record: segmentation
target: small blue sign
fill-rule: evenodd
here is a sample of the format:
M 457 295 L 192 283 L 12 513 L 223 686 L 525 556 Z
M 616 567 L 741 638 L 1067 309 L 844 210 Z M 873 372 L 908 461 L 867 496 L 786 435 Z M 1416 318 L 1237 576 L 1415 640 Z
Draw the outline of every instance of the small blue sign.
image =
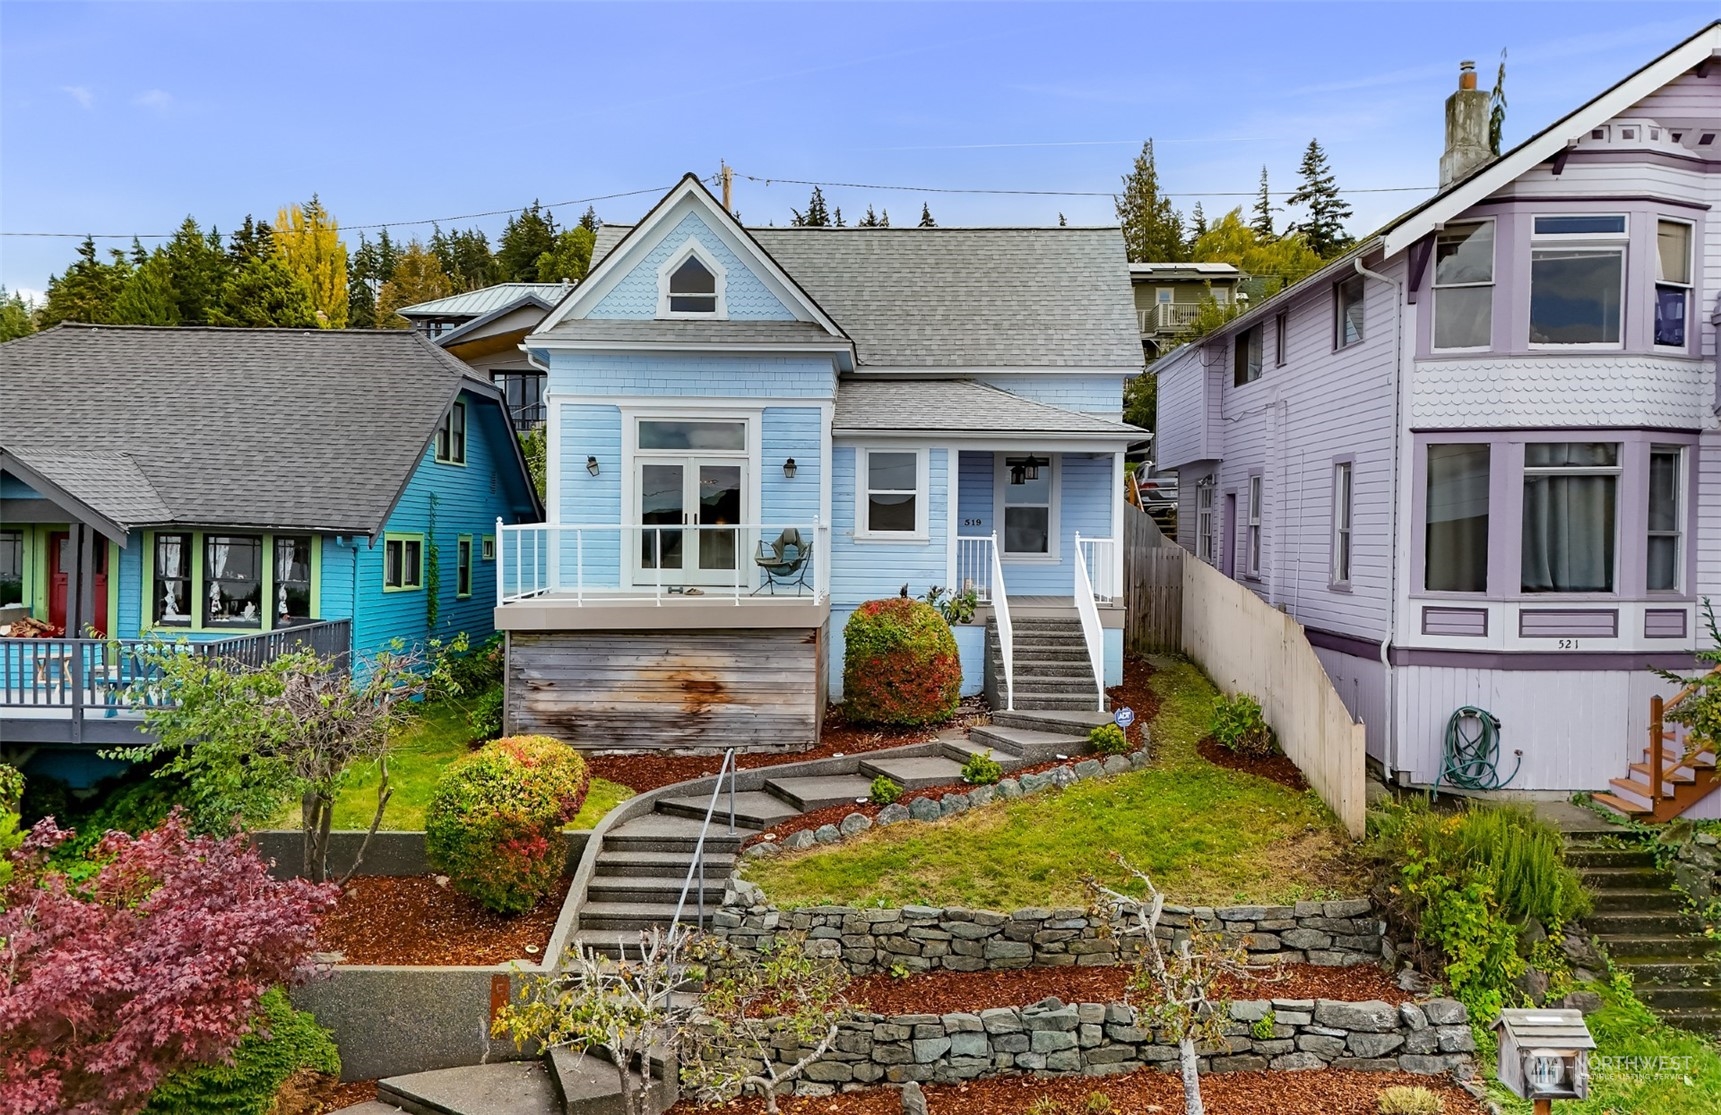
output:
M 1127 729 L 1133 722 L 1135 718 L 1135 714 L 1132 708 L 1126 706 L 1118 709 L 1114 715 L 1114 722 L 1121 728 Z

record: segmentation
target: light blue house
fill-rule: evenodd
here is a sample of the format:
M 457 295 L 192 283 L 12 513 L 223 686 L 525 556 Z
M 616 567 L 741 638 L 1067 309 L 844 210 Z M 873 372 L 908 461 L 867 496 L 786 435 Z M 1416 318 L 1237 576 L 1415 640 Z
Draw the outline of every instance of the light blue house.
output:
M 592 746 L 802 746 L 816 738 L 826 699 L 841 699 L 842 627 L 857 604 L 880 596 L 971 588 L 983 603 L 974 623 L 955 627 L 969 694 L 988 685 L 1000 706 L 1032 700 L 1093 711 L 1122 672 L 1119 535 L 1125 447 L 1146 435 L 1119 421 L 1123 382 L 1142 368 L 1128 268 L 1116 229 L 744 229 L 690 174 L 635 227 L 602 229 L 591 275 L 525 339 L 527 354 L 547 370 L 548 516 L 544 526 L 501 527 L 496 627 L 509 633 L 509 725 Z M 1081 653 L 1066 677 L 1039 683 L 1037 664 L 1016 652 L 1018 626 L 1068 623 Z
M 258 663 L 298 645 L 363 658 L 399 639 L 413 645 L 465 631 L 475 642 L 489 637 L 496 586 L 495 524 L 537 520 L 540 510 L 498 390 L 414 332 L 115 327 L 66 324 L 0 348 L 0 625 L 28 617 L 63 632 L 64 637 L 20 638 L 0 626 L 0 736 L 42 763 L 59 747 L 136 741 L 141 642 L 185 639 L 204 649 Z

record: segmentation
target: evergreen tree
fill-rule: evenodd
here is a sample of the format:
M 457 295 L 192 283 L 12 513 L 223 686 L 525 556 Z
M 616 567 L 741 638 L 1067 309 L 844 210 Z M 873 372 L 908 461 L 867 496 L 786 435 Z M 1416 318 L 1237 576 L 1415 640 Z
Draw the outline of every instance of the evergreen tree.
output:
M 0 283 L 0 344 L 29 334 L 35 331 L 34 313 L 32 308 L 17 291 L 8 292 L 4 285 Z
M 1503 131 L 1507 109 L 1507 101 L 1504 89 L 1507 51 L 1502 48 L 1496 80 L 1490 94 L 1490 108 L 1489 131 L 1491 153 L 1498 157 L 1502 152 Z
M 792 217 L 791 225 L 805 227 L 824 227 L 831 224 L 830 215 L 821 187 L 813 186 L 806 211 L 791 209 Z
M 1177 262 L 1187 258 L 1182 217 L 1168 198 L 1161 194 L 1152 141 L 1148 139 L 1136 158 L 1131 173 L 1123 178 L 1123 190 L 1115 199 L 1116 214 L 1122 229 L 1128 260 L 1132 262 Z
M 887 209 L 881 209 L 879 219 L 879 228 L 890 228 L 890 220 Z
M 588 205 L 587 209 L 582 215 L 579 221 L 580 226 L 595 234 L 601 223 L 593 207 Z
M 1309 247 L 1324 259 L 1330 259 L 1344 251 L 1352 241 L 1343 224 L 1352 214 L 1350 207 L 1342 200 L 1325 154 L 1316 139 L 1312 139 L 1305 153 L 1299 169 L 1301 180 L 1298 188 L 1288 199 L 1289 204 L 1304 207 L 1308 216 L 1295 226 L 1307 242 Z
M 273 230 L 267 222 L 256 220 L 248 213 L 241 226 L 230 235 L 227 253 L 230 264 L 236 268 L 250 259 L 273 254 Z
M 379 327 L 401 329 L 409 327 L 410 323 L 395 312 L 402 307 L 446 297 L 454 292 L 453 285 L 434 254 L 414 238 L 400 255 L 387 281 L 383 283 L 376 300 L 377 323 Z M 536 280 L 535 270 L 525 281 Z
M 1258 238 L 1270 239 L 1276 235 L 1273 214 L 1276 210 L 1271 201 L 1267 166 L 1262 165 L 1259 187 L 1250 225 Z
M 918 223 L 918 227 L 923 228 L 929 228 L 936 227 L 936 222 L 931 214 L 927 203 L 923 202 L 923 209 Z
M 214 314 L 216 324 L 251 327 L 316 327 L 320 324 L 312 293 L 301 277 L 294 273 L 277 252 L 251 254 L 229 274 L 224 284 L 220 303 Z
M 475 290 L 498 282 L 496 262 L 485 234 L 480 229 L 455 230 L 443 234 L 439 226 L 433 225 L 433 234 L 429 246 L 457 291 Z
M 134 235 L 131 250 L 131 263 L 133 267 L 140 267 L 148 260 L 149 254 L 138 237 Z
M 375 293 L 371 280 L 375 273 L 377 246 L 361 231 L 358 246 L 349 256 L 348 269 L 348 328 L 375 328 Z
M 1058 223 L 1059 227 L 1067 227 L 1067 220 L 1065 214 L 1060 211 L 1058 214 Z
M 211 323 L 214 310 L 220 301 L 225 280 L 231 268 L 230 261 L 216 232 L 204 233 L 192 217 L 187 216 L 174 236 L 150 258 L 163 260 L 161 282 L 151 279 L 137 292 L 139 297 L 152 296 L 157 285 L 163 285 L 175 304 L 174 321 L 136 320 L 138 324 L 170 324 L 201 325 Z M 149 302 L 133 303 L 133 312 L 154 314 Z
M 174 284 L 170 257 L 165 250 L 158 249 L 156 253 L 146 259 L 141 266 L 133 268 L 113 304 L 109 319 L 114 324 L 174 326 L 182 323 L 180 300 Z
M 280 210 L 273 231 L 275 253 L 309 291 L 321 328 L 343 328 L 347 322 L 348 290 L 347 248 L 339 236 L 338 223 L 321 203 L 319 197 L 314 195 L 304 206 L 295 205 Z
M 495 253 L 497 281 L 518 282 L 537 281 L 538 259 L 546 253 L 554 251 L 557 229 L 551 212 L 542 208 L 538 200 L 532 203 L 517 216 L 509 218 Z M 382 301 L 379 294 L 379 314 Z
M 124 253 L 116 249 L 110 251 L 111 261 L 106 263 L 98 259 L 92 237 L 87 237 L 78 248 L 78 258 L 62 275 L 50 277 L 43 306 L 38 313 L 38 326 L 45 328 L 67 321 L 98 323 L 109 321 L 114 303 L 129 277 L 131 267 Z
M 1201 202 L 1197 201 L 1192 212 L 1190 226 L 1190 238 L 1191 244 L 1207 232 L 1208 227 Z
M 578 282 L 584 279 L 589 270 L 595 242 L 595 233 L 580 223 L 558 234 L 553 249 L 540 256 L 537 267 L 537 280 L 541 282 Z
M 845 223 L 840 206 L 833 208 L 832 224 L 836 227 L 845 227 Z
M 865 216 L 857 222 L 857 227 L 868 228 L 874 228 L 881 227 L 879 218 L 876 213 L 873 206 L 869 203 Z

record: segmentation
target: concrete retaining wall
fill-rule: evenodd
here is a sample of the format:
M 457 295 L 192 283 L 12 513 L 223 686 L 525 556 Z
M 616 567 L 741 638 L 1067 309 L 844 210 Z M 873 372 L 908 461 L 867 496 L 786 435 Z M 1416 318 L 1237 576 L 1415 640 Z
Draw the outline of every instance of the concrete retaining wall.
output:
M 884 909 L 825 906 L 783 911 L 766 904 L 762 890 L 744 880 L 731 879 L 714 921 L 714 932 L 750 952 L 759 941 L 786 933 L 804 934 L 814 955 L 844 960 L 855 975 L 902 970 L 913 972 L 941 969 L 971 971 L 1071 965 L 1108 965 L 1127 961 L 1123 932 L 1134 924 L 1120 921 L 1111 924 L 1081 908 L 1033 908 L 1004 913 L 953 908 L 915 907 Z M 1158 932 L 1169 942 L 1194 926 L 1245 946 L 1253 963 L 1306 963 L 1337 967 L 1381 962 L 1384 925 L 1368 899 L 1358 899 L 1279 906 L 1190 907 L 1166 906 Z
M 1133 1008 L 1123 1003 L 1066 1003 L 1050 998 L 1034 1006 L 949 1014 L 867 1015 L 843 1025 L 827 1056 L 810 1066 L 795 1092 L 808 1096 L 905 1081 L 948 1083 L 1006 1072 L 1099 1075 L 1130 1072 L 1148 1066 L 1176 1072 L 1179 1053 L 1171 1034 L 1146 1026 Z M 1222 1041 L 1198 1046 L 1201 1072 L 1339 1069 L 1472 1075 L 1474 1042 L 1463 1005 L 1449 998 L 1398 1006 L 1379 1001 L 1356 1002 L 1278 999 L 1232 1002 Z M 784 1069 L 810 1052 L 810 1048 L 786 1048 L 779 1053 Z

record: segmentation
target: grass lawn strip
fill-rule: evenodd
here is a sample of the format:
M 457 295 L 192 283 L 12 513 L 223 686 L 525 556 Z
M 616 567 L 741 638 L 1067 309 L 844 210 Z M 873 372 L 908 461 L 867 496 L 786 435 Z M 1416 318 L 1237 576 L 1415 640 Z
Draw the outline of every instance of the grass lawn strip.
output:
M 1188 662 L 1167 659 L 1147 679 L 1160 704 L 1152 724 L 1154 763 L 1148 770 L 1078 783 L 1058 792 L 993 804 L 941 822 L 874 829 L 835 848 L 789 853 L 748 865 L 748 875 L 780 906 L 828 904 L 893 907 L 913 904 L 998 909 L 1084 904 L 1083 874 L 1116 875 L 1105 854 L 1114 848 L 1150 874 L 1172 902 L 1187 904 L 1280 904 L 1340 896 L 1360 885 L 1347 859 L 1348 842 L 1319 799 L 1250 774 L 1220 769 L 1199 757 L 1196 743 L 1210 731 L 1215 688 Z

